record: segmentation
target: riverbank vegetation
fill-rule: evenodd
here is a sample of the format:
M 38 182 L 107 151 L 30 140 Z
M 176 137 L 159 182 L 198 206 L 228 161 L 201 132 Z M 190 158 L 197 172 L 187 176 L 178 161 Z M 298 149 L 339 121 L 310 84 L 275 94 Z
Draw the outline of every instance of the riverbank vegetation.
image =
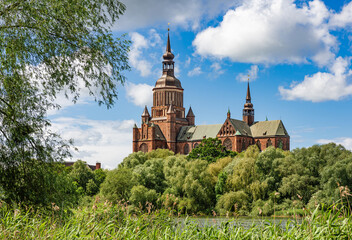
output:
M 107 201 L 103 203 L 99 199 L 95 199 L 93 206 L 80 208 L 69 211 L 64 210 L 53 204 L 50 212 L 35 211 L 31 209 L 23 210 L 8 208 L 7 204 L 1 202 L 0 211 L 0 239 L 7 239 L 349 239 L 352 226 L 351 218 L 343 216 L 344 212 L 340 210 L 336 211 L 331 210 L 319 212 L 318 207 L 312 212 L 306 210 L 306 215 L 298 221 L 294 219 L 288 221 L 284 226 L 275 224 L 271 221 L 263 221 L 262 224 L 257 224 L 250 227 L 245 227 L 241 225 L 237 218 L 230 218 L 218 225 L 212 224 L 201 225 L 195 219 L 180 219 L 172 216 L 172 211 L 159 210 L 146 212 L 141 208 L 136 212 L 131 213 L 129 206 L 126 202 L 120 202 L 113 204 Z

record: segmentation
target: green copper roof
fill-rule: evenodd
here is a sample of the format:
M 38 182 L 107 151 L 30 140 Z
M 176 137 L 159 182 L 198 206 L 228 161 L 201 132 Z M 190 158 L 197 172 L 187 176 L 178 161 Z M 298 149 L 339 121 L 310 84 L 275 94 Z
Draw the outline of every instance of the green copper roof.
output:
M 235 134 L 235 136 L 238 136 L 242 134 L 237 130 Z
M 213 125 L 205 125 L 191 126 L 187 126 L 181 127 L 180 131 L 177 137 L 177 141 L 192 141 L 201 140 L 205 137 L 207 138 L 212 137 L 210 138 L 215 138 L 219 131 L 222 126 L 222 124 L 217 124 Z
M 273 120 L 271 121 L 263 121 L 254 123 L 250 128 L 252 133 L 253 137 L 275 136 L 289 136 L 281 120 Z
M 231 122 L 235 129 L 236 130 L 240 132 L 240 135 L 247 136 L 252 136 L 251 130 L 247 123 L 243 121 L 235 119 L 230 119 Z

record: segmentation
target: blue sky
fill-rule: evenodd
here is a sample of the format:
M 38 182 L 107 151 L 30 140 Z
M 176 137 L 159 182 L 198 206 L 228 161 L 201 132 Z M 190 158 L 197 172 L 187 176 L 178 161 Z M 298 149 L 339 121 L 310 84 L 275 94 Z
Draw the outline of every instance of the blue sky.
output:
M 127 8 L 126 12 L 112 29 L 117 37 L 126 32 L 132 43 L 129 59 L 132 70 L 123 74 L 128 78 L 124 86 L 119 86 L 119 98 L 113 108 L 108 110 L 104 106 L 99 107 L 88 95 L 82 92 L 80 101 L 75 105 L 63 98 L 57 99 L 62 106 L 62 110 L 49 113 L 54 127 L 65 138 L 73 138 L 79 151 L 74 153 L 74 159 L 82 159 L 93 164 L 97 161 L 102 162 L 104 168 L 115 168 L 132 150 L 132 128 L 134 124 L 140 125 L 144 104 L 150 109 L 152 102 L 152 87 L 161 75 L 161 63 L 167 39 L 167 24 L 170 23 L 171 48 L 175 56 L 176 76 L 181 82 L 184 89 L 184 106 L 187 110 L 191 105 L 196 117 L 196 125 L 224 123 L 228 107 L 233 118 L 242 119 L 241 113 L 245 99 L 247 74 L 249 76 L 256 121 L 282 119 L 291 137 L 291 149 L 330 142 L 339 143 L 352 150 L 352 75 L 351 61 L 352 57 L 352 1 L 334 0 L 324 1 L 260 0 L 232 1 L 222 0 L 216 1 L 194 0 L 165 1 L 151 0 L 129 0 L 124 2 Z

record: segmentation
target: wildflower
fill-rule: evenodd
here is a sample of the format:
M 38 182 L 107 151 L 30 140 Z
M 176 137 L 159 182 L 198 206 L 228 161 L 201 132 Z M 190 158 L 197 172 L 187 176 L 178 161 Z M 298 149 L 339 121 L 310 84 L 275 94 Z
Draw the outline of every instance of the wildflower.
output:
M 94 204 L 92 207 L 93 210 L 96 210 L 97 208 L 98 207 Z
M 297 197 L 301 200 L 302 200 L 302 196 L 298 194 L 297 193 Z
M 262 209 L 258 207 L 259 213 L 260 216 L 262 213 Z
M 20 214 L 20 210 L 19 209 L 15 209 L 14 214 L 15 217 Z
M 281 194 L 279 192 L 275 192 L 275 196 L 277 196 Z
M 59 211 L 60 207 L 59 209 L 59 205 L 58 207 L 57 205 L 53 207 L 54 212 L 55 211 Z

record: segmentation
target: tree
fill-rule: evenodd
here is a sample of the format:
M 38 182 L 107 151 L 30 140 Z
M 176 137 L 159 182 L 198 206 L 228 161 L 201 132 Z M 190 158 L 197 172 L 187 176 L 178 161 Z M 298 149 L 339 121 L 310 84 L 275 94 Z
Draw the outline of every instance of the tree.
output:
M 134 180 L 133 174 L 131 169 L 127 168 L 117 168 L 108 172 L 104 182 L 102 183 L 100 191 L 101 191 L 102 196 L 103 196 L 107 199 L 112 202 L 116 202 L 119 200 L 128 200 L 130 196 L 131 190 L 133 186 L 137 185 L 137 184 Z
M 0 146 L 0 188 L 4 190 L 3 199 L 8 202 L 37 203 L 37 199 L 30 197 L 32 191 L 36 192 L 38 197 L 49 192 L 49 184 L 45 183 L 45 171 L 35 171 L 33 166 L 40 166 L 47 169 L 53 166 L 47 163 L 63 160 L 70 156 L 69 149 L 71 142 L 65 142 L 56 134 L 49 130 L 50 121 L 47 117 L 47 110 L 61 108 L 55 101 L 57 95 L 62 93 L 76 103 L 82 91 L 87 91 L 99 104 L 105 104 L 108 108 L 112 106 L 117 98 L 117 85 L 125 80 L 122 71 L 130 69 L 127 62 L 129 43 L 124 37 L 114 38 L 111 32 L 110 28 L 124 11 L 125 7 L 122 3 L 116 0 L 82 0 L 78 1 L 62 0 L 58 1 L 54 0 L 31 1 L 27 0 L 5 0 L 0 2 Z M 51 204 L 44 199 L 50 199 L 43 197 L 42 204 Z
M 209 162 L 215 162 L 217 159 L 222 158 L 228 156 L 232 156 L 232 157 L 236 156 L 236 152 L 234 152 L 226 150 L 225 146 L 223 146 L 221 141 L 217 138 L 206 138 L 202 140 L 202 141 L 198 146 L 191 151 L 187 157 L 189 159 L 201 159 L 205 160 Z

